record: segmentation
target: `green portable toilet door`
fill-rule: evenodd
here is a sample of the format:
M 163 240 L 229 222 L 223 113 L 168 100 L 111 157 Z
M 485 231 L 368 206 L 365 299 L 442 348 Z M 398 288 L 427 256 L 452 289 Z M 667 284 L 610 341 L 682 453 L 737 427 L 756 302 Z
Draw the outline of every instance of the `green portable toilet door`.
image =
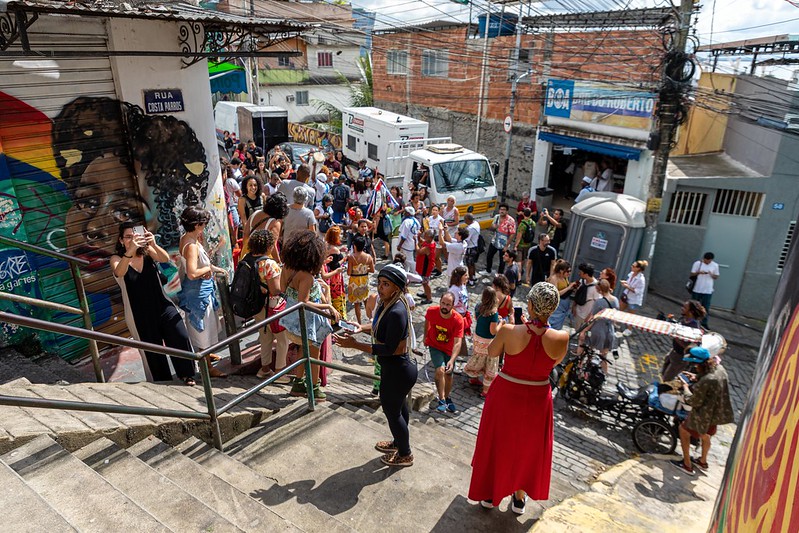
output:
M 578 263 L 589 262 L 595 266 L 597 272 L 606 267 L 612 267 L 621 275 L 624 269 L 618 264 L 620 254 L 627 232 L 627 228 L 599 220 L 591 219 L 586 219 L 583 224 L 582 230 L 579 235 L 576 259 L 577 264 L 573 265 L 575 273 Z

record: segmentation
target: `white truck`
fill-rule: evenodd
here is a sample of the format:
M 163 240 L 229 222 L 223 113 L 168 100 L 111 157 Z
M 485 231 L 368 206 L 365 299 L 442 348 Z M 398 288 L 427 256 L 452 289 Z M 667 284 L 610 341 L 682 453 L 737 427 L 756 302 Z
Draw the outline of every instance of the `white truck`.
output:
M 229 131 L 241 142 L 246 142 L 251 139 L 266 153 L 270 149 L 276 145 L 289 140 L 288 127 L 288 110 L 274 106 L 258 106 L 243 102 L 219 101 L 214 108 L 214 115 L 217 138 L 221 141 L 224 131 Z
M 470 211 L 484 228 L 489 227 L 498 204 L 494 175 L 499 167 L 482 155 L 453 143 L 450 137 L 434 138 L 427 137 L 428 123 L 372 107 L 367 108 L 343 108 L 342 142 L 345 156 L 355 161 L 366 159 L 367 165 L 384 175 L 388 186 L 399 186 L 403 192 L 404 199 L 408 201 L 409 187 L 414 175 L 426 170 L 429 197 L 434 204 L 445 204 L 448 196 L 454 196 L 461 218 Z

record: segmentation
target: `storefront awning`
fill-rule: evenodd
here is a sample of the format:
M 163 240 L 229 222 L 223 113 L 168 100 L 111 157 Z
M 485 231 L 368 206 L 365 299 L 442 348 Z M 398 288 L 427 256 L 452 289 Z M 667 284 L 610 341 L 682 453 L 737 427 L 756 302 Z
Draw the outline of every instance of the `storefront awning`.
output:
M 538 135 L 538 139 L 556 144 L 567 146 L 583 150 L 629 160 L 638 160 L 641 152 L 639 149 L 618 145 L 597 141 L 541 131 Z
M 209 63 L 209 73 L 211 92 L 228 93 L 247 93 L 246 75 L 243 68 L 228 62 L 220 63 Z

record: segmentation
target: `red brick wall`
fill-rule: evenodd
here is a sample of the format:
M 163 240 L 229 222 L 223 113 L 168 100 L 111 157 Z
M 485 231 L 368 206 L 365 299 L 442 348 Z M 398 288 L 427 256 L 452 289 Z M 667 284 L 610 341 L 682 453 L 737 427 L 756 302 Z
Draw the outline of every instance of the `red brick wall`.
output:
M 484 43 L 482 39 L 466 39 L 466 27 L 421 32 L 381 34 L 373 36 L 373 75 L 375 101 L 446 108 L 456 112 L 477 114 L 479 86 Z M 663 53 L 658 34 L 653 30 L 631 31 L 558 32 L 552 38 L 549 68 L 545 65 L 546 35 L 522 35 L 522 49 L 530 50 L 530 65 L 534 74 L 517 85 L 516 123 L 536 124 L 538 120 L 543 96 L 541 85 L 548 78 L 595 80 L 629 86 L 639 83 L 656 83 L 660 78 L 658 66 Z M 484 96 L 485 118 L 501 120 L 507 115 L 511 86 L 508 74 L 516 36 L 503 36 L 489 40 L 486 85 L 488 89 Z M 421 77 L 422 53 L 424 49 L 449 50 L 449 74 L 447 78 Z M 386 53 L 391 50 L 409 50 L 410 98 L 406 96 L 407 76 L 387 74 Z M 521 65 L 519 75 L 528 67 Z

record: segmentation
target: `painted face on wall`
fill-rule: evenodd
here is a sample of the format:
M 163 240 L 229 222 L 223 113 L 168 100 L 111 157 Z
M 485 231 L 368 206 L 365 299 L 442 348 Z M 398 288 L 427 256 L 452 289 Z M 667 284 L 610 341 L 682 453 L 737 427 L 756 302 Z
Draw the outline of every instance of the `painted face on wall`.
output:
M 114 253 L 119 224 L 123 222 L 131 222 L 144 224 L 146 204 L 137 192 L 136 181 L 118 157 L 108 154 L 91 162 L 82 175 L 74 192 L 73 206 L 67 212 L 65 228 L 68 248 L 71 253 L 90 262 L 89 266 L 82 269 L 88 275 L 106 266 L 110 257 Z

